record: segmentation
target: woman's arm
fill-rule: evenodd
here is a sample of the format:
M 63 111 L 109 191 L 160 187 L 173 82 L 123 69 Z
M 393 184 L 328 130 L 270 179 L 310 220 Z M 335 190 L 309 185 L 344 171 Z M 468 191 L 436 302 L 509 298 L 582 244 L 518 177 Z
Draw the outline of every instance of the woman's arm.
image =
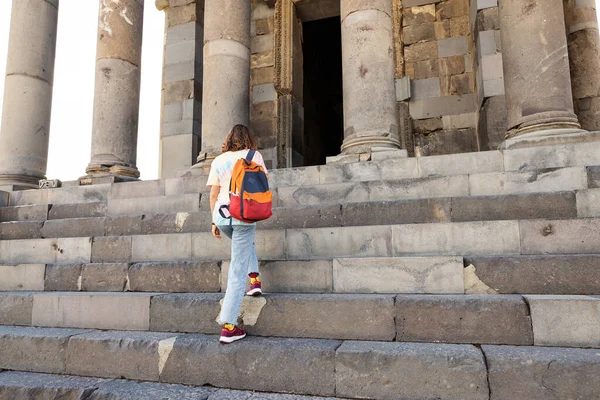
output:
M 211 215 L 214 215 L 214 210 L 218 197 L 220 190 L 220 186 L 216 186 L 214 184 L 211 188 L 210 197 L 210 201 Z

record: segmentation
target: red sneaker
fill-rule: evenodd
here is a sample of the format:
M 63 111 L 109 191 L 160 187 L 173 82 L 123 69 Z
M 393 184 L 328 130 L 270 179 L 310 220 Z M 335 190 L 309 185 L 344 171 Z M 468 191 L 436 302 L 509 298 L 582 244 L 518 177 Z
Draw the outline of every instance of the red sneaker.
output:
M 227 344 L 240 340 L 246 337 L 246 332 L 239 328 L 240 327 L 235 326 L 233 330 L 231 331 L 223 327 L 220 338 L 220 343 Z
M 256 281 L 256 282 L 251 284 L 250 289 L 247 293 L 248 296 L 259 296 L 262 294 L 261 283 L 260 281 Z

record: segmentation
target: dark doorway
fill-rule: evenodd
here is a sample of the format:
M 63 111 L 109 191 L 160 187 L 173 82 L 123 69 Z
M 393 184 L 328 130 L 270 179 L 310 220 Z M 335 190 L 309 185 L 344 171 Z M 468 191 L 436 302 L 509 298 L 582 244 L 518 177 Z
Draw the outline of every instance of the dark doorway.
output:
M 303 65 L 304 81 L 303 95 L 304 101 L 304 165 L 324 165 L 326 157 L 338 155 L 343 141 L 343 93 L 342 70 L 341 37 L 340 16 L 303 23 Z

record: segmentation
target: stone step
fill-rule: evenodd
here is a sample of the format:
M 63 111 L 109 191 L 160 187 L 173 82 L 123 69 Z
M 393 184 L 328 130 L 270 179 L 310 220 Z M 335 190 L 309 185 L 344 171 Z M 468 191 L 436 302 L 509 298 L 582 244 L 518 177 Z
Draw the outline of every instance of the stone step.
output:
M 198 334 L 184 334 L 17 327 L 0 327 L 0 369 L 111 379 L 132 379 L 172 384 L 205 385 L 221 388 L 354 398 L 395 399 L 489 400 L 490 390 L 499 399 L 593 399 L 600 390 L 600 357 L 597 350 L 519 346 L 477 346 L 462 344 L 448 344 L 340 341 L 331 340 L 250 337 L 241 342 L 226 346 L 218 344 L 217 337 Z M 253 366 L 249 368 L 231 368 L 230 365 Z
M 336 204 L 327 206 L 294 206 L 274 208 L 272 217 L 258 224 L 258 229 L 276 229 L 354 226 L 365 226 L 385 224 L 399 224 L 506 220 L 517 219 L 552 219 L 600 216 L 600 201 L 595 201 L 595 194 L 588 191 L 537 194 L 445 198 Z M 184 212 L 125 216 L 104 216 L 86 215 L 86 211 L 97 212 L 98 207 L 76 207 L 82 213 L 62 219 L 12 221 L 0 223 L 0 240 L 94 236 L 108 236 L 202 232 L 210 231 L 212 219 L 209 211 Z M 95 205 L 99 203 L 74 204 L 75 206 Z M 600 200 L 600 189 L 594 189 L 597 193 Z
M 259 298 L 246 297 L 242 305 L 241 322 L 250 335 L 260 336 L 356 340 L 524 345 L 533 345 L 567 347 L 600 347 L 600 300 L 599 296 L 515 295 L 377 295 L 355 294 L 267 294 Z M 221 331 L 217 322 L 222 294 L 185 293 L 181 294 L 47 292 L 43 293 L 11 292 L 0 295 L 3 305 L 0 315 L 0 325 L 14 325 L 90 329 L 174 332 L 216 334 Z
M 464 293 L 463 260 L 459 257 L 399 257 L 394 258 L 298 260 L 260 261 L 264 292 L 277 293 Z M 167 292 L 173 293 L 190 292 L 225 292 L 229 262 L 197 262 L 175 261 L 169 262 L 112 263 L 66 264 L 62 265 L 30 264 L 0 266 L 0 291 L 44 291 Z
M 474 256 L 564 254 L 600 254 L 600 219 L 583 218 L 581 219 L 488 221 L 341 227 L 275 230 L 258 230 L 255 237 L 257 253 L 262 260 L 294 259 L 390 257 L 431 255 L 438 256 Z M 226 239 L 217 240 L 208 232 L 170 234 L 12 240 L 0 241 L 0 265 L 35 264 L 99 263 L 157 261 L 220 261 L 230 253 L 230 241 Z
M 120 379 L 87 378 L 75 376 L 12 371 L 0 372 L 0 399 L 58 399 L 81 400 L 242 400 L 332 400 L 332 398 L 259 392 L 219 389 L 207 386 L 191 386 L 151 382 L 144 382 Z

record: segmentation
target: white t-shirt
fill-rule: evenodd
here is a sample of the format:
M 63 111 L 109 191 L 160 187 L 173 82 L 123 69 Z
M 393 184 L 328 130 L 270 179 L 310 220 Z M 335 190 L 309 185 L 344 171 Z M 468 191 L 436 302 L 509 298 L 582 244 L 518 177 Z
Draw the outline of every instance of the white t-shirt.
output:
M 212 162 L 207 183 L 207 186 L 220 186 L 220 190 L 212 217 L 213 221 L 216 225 L 230 225 L 230 220 L 222 217 L 219 212 L 220 207 L 224 205 L 229 205 L 229 190 L 232 173 L 235 164 L 238 160 L 247 156 L 249 150 L 239 150 L 241 151 L 227 152 L 216 157 Z M 267 172 L 262 155 L 257 150 L 252 160 L 264 168 L 265 172 Z M 235 225 L 241 225 L 245 223 L 236 219 L 232 218 L 231 223 Z

